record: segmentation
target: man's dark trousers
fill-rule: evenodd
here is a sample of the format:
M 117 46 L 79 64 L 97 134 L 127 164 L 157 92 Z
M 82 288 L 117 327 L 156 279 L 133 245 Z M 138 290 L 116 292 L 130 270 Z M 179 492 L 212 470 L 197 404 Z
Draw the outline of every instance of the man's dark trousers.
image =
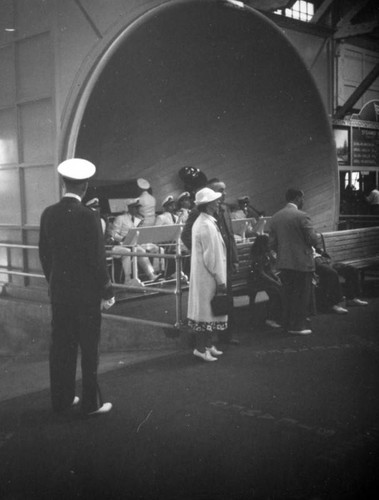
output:
M 280 274 L 281 280 L 283 284 L 283 306 L 284 311 L 283 326 L 288 330 L 299 331 L 307 328 L 306 320 L 312 310 L 312 285 L 313 272 L 307 272 L 283 269 Z
M 52 406 L 54 411 L 58 412 L 70 407 L 75 395 L 75 382 L 78 348 L 80 345 L 81 353 L 82 381 L 83 391 L 82 412 L 87 413 L 95 410 L 99 407 L 97 376 L 98 350 L 101 320 L 100 303 L 92 304 L 72 304 L 52 303 L 52 339 L 50 349 L 50 375 Z

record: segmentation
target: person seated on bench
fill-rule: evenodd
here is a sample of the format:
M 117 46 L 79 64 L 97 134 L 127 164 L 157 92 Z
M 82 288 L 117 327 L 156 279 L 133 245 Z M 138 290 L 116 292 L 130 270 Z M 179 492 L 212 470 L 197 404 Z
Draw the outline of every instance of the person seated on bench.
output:
M 379 215 L 379 188 L 374 186 L 372 190 L 370 192 L 366 199 L 369 204 L 370 208 L 370 214 L 375 215 Z
M 174 197 L 175 196 L 169 195 L 163 200 L 162 205 L 163 211 L 161 214 L 157 215 L 155 225 L 157 226 L 177 224 L 178 222 L 178 217 L 175 213 L 176 209 L 176 205 Z M 165 275 L 166 279 L 176 279 L 175 263 L 175 259 L 167 259 L 166 266 Z M 170 254 L 175 254 L 176 249 L 174 244 L 166 246 L 165 253 Z M 187 282 L 189 277 L 182 272 L 181 278 L 183 282 Z
M 346 288 L 346 305 L 349 306 L 353 305 L 364 306 L 369 303 L 356 297 L 359 293 L 359 278 L 358 271 L 350 265 L 337 265 L 333 266 L 330 256 L 326 253 L 319 249 L 314 248 L 315 273 L 318 280 L 316 291 L 316 301 L 319 307 L 323 307 L 337 314 L 345 314 L 349 311 L 344 307 L 341 304 L 345 297 L 343 295 L 339 277 L 340 274 L 345 280 Z
M 135 199 L 129 199 L 125 200 L 125 211 L 120 215 L 115 218 L 111 231 L 111 235 L 114 241 L 120 245 L 112 247 L 112 255 L 121 257 L 122 264 L 124 272 L 124 283 L 128 285 L 139 284 L 139 280 L 132 279 L 131 272 L 131 258 L 130 256 L 131 248 L 122 246 L 122 243 L 129 230 L 139 226 L 143 219 L 139 212 L 139 198 Z M 142 246 L 137 244 L 132 250 L 142 254 L 137 259 L 138 264 L 149 281 L 156 281 L 160 279 L 160 275 L 155 273 L 154 269 L 148 257 L 142 255 L 146 252 L 158 254 L 159 250 L 157 246 L 152 244 Z
M 265 291 L 269 298 L 268 309 L 266 324 L 273 328 L 281 328 L 283 305 L 283 287 L 278 274 L 274 269 L 274 258 L 269 248 L 269 237 L 266 233 L 257 236 L 251 250 L 251 269 L 248 282 L 248 286 L 250 299 L 250 304 L 254 303 L 256 295 L 259 291 Z
M 190 193 L 187 191 L 180 193 L 176 200 L 176 207 L 177 223 L 180 224 L 184 224 L 187 220 L 190 212 L 192 208 L 192 202 Z
M 235 240 L 237 243 L 255 235 L 253 228 L 256 223 L 256 219 L 252 217 L 252 220 L 248 222 L 248 224 L 238 226 L 238 225 L 233 226 Z M 238 205 L 232 204 L 234 205 L 229 205 L 231 218 L 233 220 L 243 220 L 247 218 L 247 216 L 241 204 L 240 199 L 238 199 Z

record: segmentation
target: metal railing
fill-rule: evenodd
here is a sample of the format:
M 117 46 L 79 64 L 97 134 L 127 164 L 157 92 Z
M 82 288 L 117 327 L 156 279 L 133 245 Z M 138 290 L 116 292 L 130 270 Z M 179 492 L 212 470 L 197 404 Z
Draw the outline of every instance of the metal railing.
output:
M 163 259 L 167 261 L 173 258 L 176 262 L 175 269 L 176 278 L 154 283 L 150 282 L 142 283 L 143 286 L 130 286 L 112 281 L 113 288 L 134 292 L 149 291 L 154 290 L 154 297 L 156 294 L 175 295 L 175 324 L 151 320 L 139 319 L 128 316 L 106 313 L 102 313 L 103 318 L 114 319 L 121 321 L 125 321 L 172 329 L 178 329 L 183 325 L 182 310 L 182 304 L 183 288 L 181 279 L 182 277 L 182 262 L 183 258 L 177 249 L 175 254 L 167 254 L 163 253 L 158 255 L 154 253 L 145 252 L 142 256 Z M 8 253 L 6 266 L 0 264 L 0 274 L 14 275 L 29 278 L 37 278 L 45 280 L 44 274 L 35 273 L 13 269 L 9 264 L 11 259 Z M 38 250 L 38 246 L 32 245 L 13 244 L 0 242 L 0 248 L 5 248 L 8 250 L 14 249 L 29 250 Z M 133 272 L 138 274 L 137 263 L 137 257 L 141 257 L 141 253 L 131 250 L 128 254 L 134 261 Z M 175 284 L 174 288 L 165 288 L 164 285 L 168 283 Z M 111 258 L 111 254 L 107 250 L 107 256 Z M 146 296 L 150 295 L 146 292 Z

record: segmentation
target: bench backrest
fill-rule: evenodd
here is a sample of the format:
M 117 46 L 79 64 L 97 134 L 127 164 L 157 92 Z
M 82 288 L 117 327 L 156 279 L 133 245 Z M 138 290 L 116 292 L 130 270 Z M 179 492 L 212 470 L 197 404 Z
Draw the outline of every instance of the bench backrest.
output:
M 173 242 L 179 243 L 179 241 L 183 225 L 181 224 L 174 224 L 172 225 L 150 226 L 145 226 L 129 229 L 129 230 L 123 242 L 124 245 L 144 244 L 151 243 L 159 244 Z
M 238 257 L 239 261 L 239 269 L 237 273 L 233 274 L 233 282 L 238 282 L 247 280 L 250 272 L 251 264 L 251 248 L 254 242 L 252 239 L 251 241 L 237 244 Z
M 325 251 L 329 254 L 333 261 L 337 262 L 349 260 L 357 259 L 379 255 L 379 227 L 370 227 L 368 228 L 364 228 L 336 231 L 323 233 L 322 237 Z
M 232 226 L 234 234 L 240 235 L 244 237 L 246 232 L 248 228 L 257 233 L 261 233 L 261 232 L 265 231 L 265 226 L 267 222 L 272 218 L 270 217 L 261 217 L 258 219 L 252 218 L 236 219 L 232 219 Z

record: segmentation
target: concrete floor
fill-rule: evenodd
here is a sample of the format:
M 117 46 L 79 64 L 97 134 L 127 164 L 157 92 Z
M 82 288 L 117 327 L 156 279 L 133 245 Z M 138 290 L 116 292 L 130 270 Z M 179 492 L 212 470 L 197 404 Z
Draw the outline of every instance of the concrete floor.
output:
M 370 500 L 377 497 L 379 454 L 379 345 L 378 336 L 379 314 L 379 293 L 369 293 L 369 307 L 351 308 L 346 316 L 321 314 L 312 319 L 313 334 L 305 337 L 292 336 L 251 322 L 245 308 L 241 307 L 237 316 L 241 346 L 227 346 L 221 358 L 215 363 L 207 364 L 193 357 L 190 349 L 109 353 L 101 357 L 99 380 L 104 396 L 114 404 L 114 410 L 107 416 L 86 420 L 75 411 L 65 416 L 54 416 L 50 410 L 46 360 L 4 359 L 1 376 L 2 398 L 0 405 L 0 498 L 7 500 L 103 499 L 234 500 L 254 499 L 271 500 Z

